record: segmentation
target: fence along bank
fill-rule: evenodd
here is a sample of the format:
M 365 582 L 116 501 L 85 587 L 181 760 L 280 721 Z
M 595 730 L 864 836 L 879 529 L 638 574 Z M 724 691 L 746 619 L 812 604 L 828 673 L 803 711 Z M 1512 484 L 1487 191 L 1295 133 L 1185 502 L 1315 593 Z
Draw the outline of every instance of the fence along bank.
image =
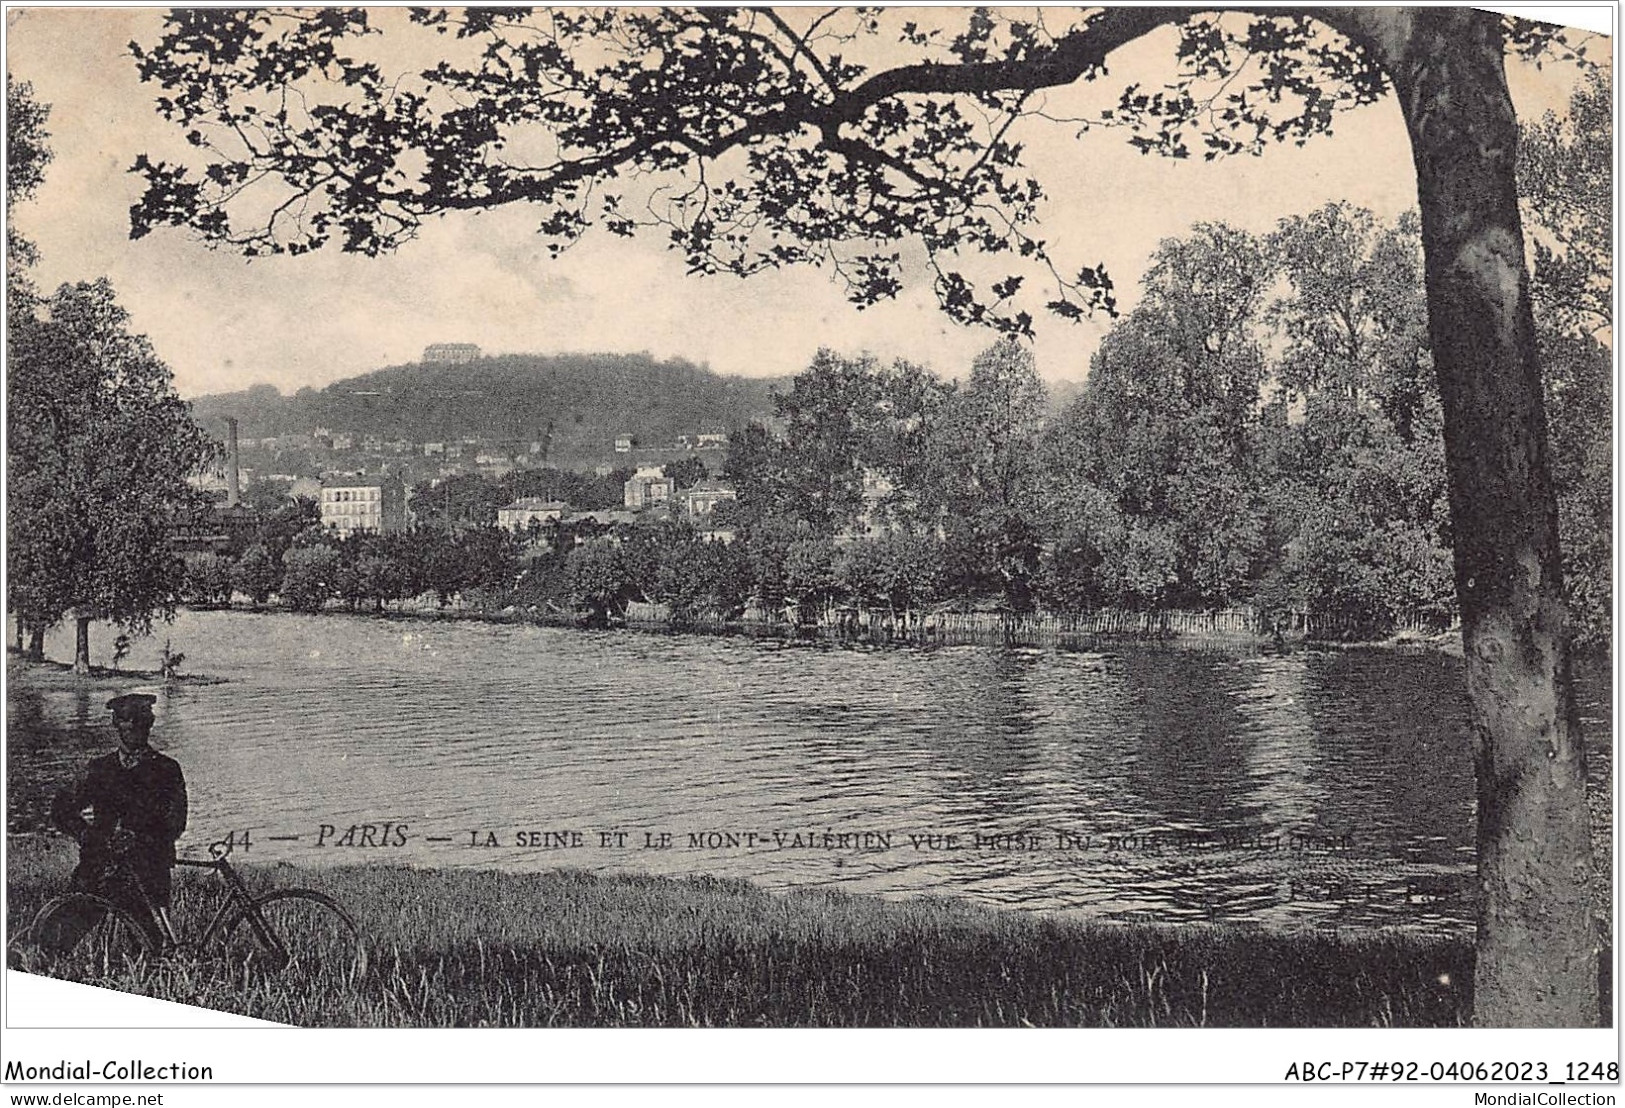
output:
M 717 632 L 780 633 L 880 642 L 1046 646 L 1081 644 L 1104 638 L 1156 641 L 1177 640 L 1235 642 L 1279 639 L 1356 642 L 1384 641 L 1396 637 L 1431 637 L 1455 631 L 1454 625 L 1417 615 L 1383 622 L 1300 611 L 1263 612 L 1249 607 L 1208 611 L 1137 611 L 1107 609 L 1078 613 L 1019 613 L 1004 611 L 898 611 L 841 605 L 811 612 L 750 607 L 739 620 L 727 620 L 710 612 L 674 621 L 668 604 L 635 602 L 628 605 L 625 615 L 627 625 Z

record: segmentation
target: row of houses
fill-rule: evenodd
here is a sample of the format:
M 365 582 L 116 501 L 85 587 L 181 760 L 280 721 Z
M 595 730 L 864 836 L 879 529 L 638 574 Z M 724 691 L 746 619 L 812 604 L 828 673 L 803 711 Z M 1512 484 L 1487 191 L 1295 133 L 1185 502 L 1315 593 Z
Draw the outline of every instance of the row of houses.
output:
M 737 499 L 737 491 L 722 482 L 708 479 L 678 493 L 675 479 L 665 475 L 661 467 L 645 467 L 638 470 L 623 486 L 623 505 L 628 512 L 637 513 L 667 505 L 675 506 L 689 519 L 702 519 L 710 516 L 719 504 Z M 498 524 L 505 528 L 521 532 L 533 522 L 543 523 L 561 520 L 570 508 L 565 502 L 538 498 L 521 498 L 498 510 Z
M 665 474 L 663 466 L 639 467 L 625 484 L 623 501 L 626 508 L 635 511 L 645 510 L 673 501 L 678 494 L 675 479 Z M 681 500 L 682 511 L 691 518 L 708 517 L 720 503 L 737 499 L 737 491 L 720 481 L 707 479 L 684 491 Z
M 389 465 L 410 465 L 420 477 L 445 477 L 474 474 L 499 481 L 518 471 L 561 464 L 550 456 L 550 438 L 499 439 L 463 438 L 419 442 L 373 434 L 361 434 L 320 427 L 308 434 L 292 434 L 245 440 L 244 447 L 262 452 L 253 458 L 267 470 L 276 468 L 276 456 L 291 450 L 336 456 L 328 465 L 344 467 L 347 458 L 360 469 L 359 456 Z M 701 456 L 694 451 L 721 451 L 727 448 L 728 435 L 707 433 L 679 436 L 677 443 L 657 448 L 638 444 L 629 435 L 618 439 L 613 463 L 598 465 L 600 476 L 620 464 L 648 468 L 680 458 Z
M 725 450 L 729 442 L 728 435 L 718 432 L 677 435 L 675 443 L 663 444 L 654 444 L 642 442 L 635 436 L 628 434 L 618 435 L 613 444 L 616 454 L 627 454 L 641 450 L 651 450 L 663 452 Z
M 546 455 L 548 444 L 545 438 L 485 439 L 475 437 L 417 442 L 401 438 L 318 427 L 309 433 L 294 433 L 248 440 L 244 444 L 268 451 L 320 449 L 335 452 L 405 455 L 452 459 L 472 458 L 479 462 L 518 461 L 533 455 Z M 662 444 L 646 443 L 631 435 L 620 435 L 614 441 L 614 453 L 623 455 L 637 452 L 670 453 L 725 450 L 730 442 L 727 433 L 716 432 L 678 435 L 675 442 Z
M 331 475 L 321 481 L 318 503 L 322 525 L 341 534 L 360 532 L 394 533 L 405 529 L 410 523 L 407 489 L 398 475 Z M 638 514 L 667 504 L 678 508 L 688 519 L 706 521 L 720 504 L 737 499 L 737 491 L 721 482 L 705 480 L 679 494 L 674 479 L 665 475 L 660 466 L 641 468 L 623 486 L 624 513 L 606 513 L 626 518 L 608 520 L 605 512 L 577 513 L 583 518 L 589 515 L 601 523 L 627 522 Z M 525 531 L 533 524 L 572 522 L 568 503 L 535 497 L 519 499 L 497 509 L 497 525 L 517 533 Z
M 432 458 L 454 459 L 467 458 L 481 463 L 519 461 L 547 454 L 546 438 L 486 439 L 474 437 L 419 442 L 402 438 L 389 438 L 380 434 L 362 433 L 319 427 L 308 433 L 295 433 L 244 440 L 244 445 L 268 452 L 295 450 L 320 450 L 339 453 L 354 452 L 376 455 L 417 456 Z

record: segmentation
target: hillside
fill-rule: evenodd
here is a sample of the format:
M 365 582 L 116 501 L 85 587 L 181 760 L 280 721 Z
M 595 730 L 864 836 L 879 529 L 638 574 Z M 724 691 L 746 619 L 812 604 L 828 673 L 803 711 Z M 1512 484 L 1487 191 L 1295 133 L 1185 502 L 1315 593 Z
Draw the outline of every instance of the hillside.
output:
M 598 454 L 609 448 L 616 436 L 630 434 L 645 442 L 671 442 L 680 434 L 730 430 L 771 414 L 774 380 L 724 376 L 680 359 L 657 361 L 646 355 L 565 354 L 486 357 L 462 364 L 420 363 L 390 367 L 285 397 L 269 385 L 193 399 L 194 414 L 211 433 L 223 435 L 227 416 L 236 416 L 244 439 L 308 432 L 317 427 L 415 441 L 479 439 L 540 439 L 551 427 L 554 454 Z

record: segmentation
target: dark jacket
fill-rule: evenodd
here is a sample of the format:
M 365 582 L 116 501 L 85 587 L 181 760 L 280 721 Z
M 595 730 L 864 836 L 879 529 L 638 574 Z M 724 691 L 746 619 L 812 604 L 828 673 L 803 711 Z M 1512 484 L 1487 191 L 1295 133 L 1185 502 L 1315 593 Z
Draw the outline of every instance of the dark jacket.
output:
M 80 864 L 74 882 L 81 887 L 92 886 L 112 860 L 111 843 L 116 832 L 128 833 L 127 858 L 152 893 L 167 901 L 169 870 L 175 859 L 174 844 L 186 827 L 187 799 L 183 774 L 177 761 L 149 749 L 133 766 L 125 766 L 117 752 L 90 761 L 85 776 L 71 789 L 64 790 L 55 797 L 51 811 L 55 825 L 81 843 Z M 88 821 L 81 813 L 87 808 L 92 812 Z

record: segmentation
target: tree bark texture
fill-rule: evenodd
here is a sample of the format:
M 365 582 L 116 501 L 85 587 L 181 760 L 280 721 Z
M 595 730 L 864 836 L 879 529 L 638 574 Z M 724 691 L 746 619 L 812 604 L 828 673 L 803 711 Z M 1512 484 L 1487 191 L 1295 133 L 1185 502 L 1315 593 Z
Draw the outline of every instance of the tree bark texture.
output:
M 1591 1026 L 1599 1023 L 1598 946 L 1589 889 L 1593 866 L 1586 789 L 1586 758 L 1572 696 L 1566 617 L 1561 595 L 1556 501 L 1549 475 L 1542 389 L 1514 173 L 1517 122 L 1506 84 L 1499 16 L 1461 7 L 1388 12 L 1409 30 L 1381 44 L 1409 131 L 1418 178 L 1432 346 L 1443 404 L 1454 552 L 1477 766 L 1479 903 L 1474 1019 L 1478 1026 Z
M 75 656 L 72 670 L 77 674 L 85 675 L 90 673 L 89 649 L 91 617 L 81 615 L 75 617 Z

